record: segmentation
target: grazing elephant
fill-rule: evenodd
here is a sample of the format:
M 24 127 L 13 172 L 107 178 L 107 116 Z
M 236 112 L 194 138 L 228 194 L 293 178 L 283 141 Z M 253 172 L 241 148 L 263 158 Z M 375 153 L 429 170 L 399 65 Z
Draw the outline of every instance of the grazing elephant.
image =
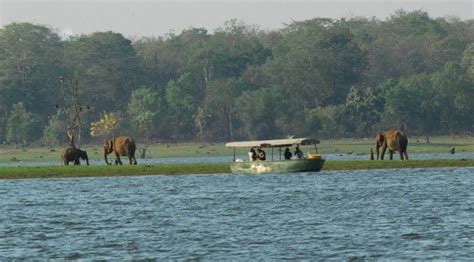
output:
M 74 147 L 70 147 L 70 148 L 65 149 L 62 153 L 61 157 L 64 164 L 65 165 L 69 165 L 69 162 L 74 162 L 74 165 L 80 165 L 80 159 L 85 160 L 88 166 L 89 164 L 87 152 Z
M 385 152 L 388 147 L 389 151 L 389 159 L 392 160 L 394 151 L 399 151 L 401 160 L 408 159 L 407 148 L 408 143 L 408 139 L 405 133 L 399 130 L 392 129 L 383 133 L 377 132 L 376 137 L 376 144 L 377 160 L 379 159 L 379 148 L 382 147 L 382 151 L 380 155 L 380 159 L 383 160 Z
M 132 164 L 136 165 L 137 161 L 135 157 L 136 145 L 134 141 L 131 137 L 124 136 L 120 136 L 113 139 L 105 141 L 103 146 L 105 162 L 109 165 L 112 164 L 108 162 L 107 155 L 113 152 L 115 153 L 115 164 L 123 165 L 120 159 L 120 156 L 127 156 L 129 160 L 129 164 L 132 165 Z

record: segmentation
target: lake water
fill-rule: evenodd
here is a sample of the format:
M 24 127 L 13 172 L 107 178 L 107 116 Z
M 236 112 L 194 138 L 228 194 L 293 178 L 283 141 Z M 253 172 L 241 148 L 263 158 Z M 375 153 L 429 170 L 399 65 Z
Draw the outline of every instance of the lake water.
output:
M 253 175 L 203 175 L 54 179 L 0 180 L 0 260 L 76 259 L 85 260 L 133 260 L 146 259 L 169 260 L 235 260 L 239 261 L 258 260 L 349 260 L 353 261 L 374 260 L 446 260 L 453 261 L 472 260 L 474 247 L 474 168 L 447 168 L 443 169 L 414 169 L 359 171 L 339 171 L 311 173 Z

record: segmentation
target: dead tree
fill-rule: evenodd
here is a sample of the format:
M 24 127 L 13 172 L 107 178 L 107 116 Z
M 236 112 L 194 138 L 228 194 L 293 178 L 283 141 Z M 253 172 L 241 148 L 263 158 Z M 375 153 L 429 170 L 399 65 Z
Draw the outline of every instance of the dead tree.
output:
M 79 77 L 74 77 L 69 81 L 65 85 L 63 77 L 60 77 L 60 83 L 62 95 L 65 104 L 60 109 L 64 115 L 66 120 L 67 129 L 67 133 L 69 140 L 69 145 L 72 147 L 76 147 L 76 142 L 80 142 L 81 126 L 81 116 L 90 111 L 91 107 L 89 106 L 83 107 L 79 100 Z

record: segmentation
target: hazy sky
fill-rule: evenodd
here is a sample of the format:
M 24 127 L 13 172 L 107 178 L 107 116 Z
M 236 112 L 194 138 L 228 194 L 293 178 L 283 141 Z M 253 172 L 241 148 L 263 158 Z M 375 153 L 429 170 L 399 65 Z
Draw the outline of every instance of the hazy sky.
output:
M 0 26 L 15 22 L 30 22 L 50 26 L 62 35 L 87 33 L 110 30 L 121 33 L 128 37 L 155 36 L 162 36 L 172 31 L 178 33 L 187 28 L 194 27 L 203 27 L 211 31 L 219 27 L 223 26 L 224 22 L 234 18 L 244 21 L 247 25 L 257 25 L 263 29 L 277 29 L 292 21 L 300 21 L 317 17 L 325 17 L 334 18 L 363 16 L 385 19 L 399 9 L 403 9 L 408 11 L 419 10 L 426 11 L 433 17 L 441 17 L 454 16 L 464 20 L 473 19 L 474 7 L 473 0 L 326 0 L 216 0 L 179 0 L 175 1 L 165 0 L 38 0 L 0 0 Z

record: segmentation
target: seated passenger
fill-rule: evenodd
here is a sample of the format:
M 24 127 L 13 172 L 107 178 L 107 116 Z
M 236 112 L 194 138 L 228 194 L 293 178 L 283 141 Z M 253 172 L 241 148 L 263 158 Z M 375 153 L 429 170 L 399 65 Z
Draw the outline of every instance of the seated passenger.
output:
M 263 150 L 259 148 L 258 150 L 257 148 L 258 153 L 257 155 L 259 160 L 264 161 L 266 160 L 266 155 L 264 150 L 263 152 Z
M 252 147 L 248 153 L 249 157 L 249 160 L 252 161 L 256 161 L 257 158 L 257 154 L 254 147 Z
M 304 154 L 303 153 L 300 149 L 299 146 L 296 146 L 296 150 L 295 150 L 294 154 L 297 159 L 299 159 L 303 158 Z
M 292 154 L 289 149 L 288 147 L 287 147 L 284 152 L 284 156 L 285 160 L 290 160 L 292 156 Z

